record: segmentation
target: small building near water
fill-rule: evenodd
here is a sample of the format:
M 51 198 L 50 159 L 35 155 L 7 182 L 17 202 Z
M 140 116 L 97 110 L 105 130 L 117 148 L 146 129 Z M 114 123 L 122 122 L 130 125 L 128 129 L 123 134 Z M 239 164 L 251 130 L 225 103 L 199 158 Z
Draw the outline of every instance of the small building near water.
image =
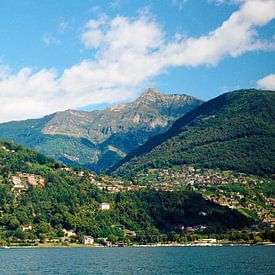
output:
M 115 244 L 119 247 L 126 247 L 127 245 L 128 244 L 122 241 L 120 241 Z
M 83 243 L 87 245 L 89 244 L 93 244 L 94 242 L 94 238 L 91 236 L 84 236 Z
M 198 239 L 197 242 L 202 243 L 216 243 L 217 241 L 217 239 L 211 238 L 207 239 Z

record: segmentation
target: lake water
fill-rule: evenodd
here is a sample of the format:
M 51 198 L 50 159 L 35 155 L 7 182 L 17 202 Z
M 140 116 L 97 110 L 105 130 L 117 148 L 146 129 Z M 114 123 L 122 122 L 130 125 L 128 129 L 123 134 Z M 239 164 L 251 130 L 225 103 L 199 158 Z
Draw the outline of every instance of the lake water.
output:
M 189 274 L 216 274 L 220 275 L 225 274 L 275 274 L 275 247 L 171 247 L 165 247 L 163 248 L 48 248 L 36 248 L 0 249 L 0 274 L 97 274 Z

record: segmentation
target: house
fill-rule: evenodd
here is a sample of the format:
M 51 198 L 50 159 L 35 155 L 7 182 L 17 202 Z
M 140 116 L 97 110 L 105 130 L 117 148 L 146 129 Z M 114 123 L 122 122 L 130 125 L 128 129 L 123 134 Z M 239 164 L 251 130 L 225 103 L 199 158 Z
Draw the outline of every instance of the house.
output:
M 96 240 L 100 240 L 104 246 L 109 247 L 113 246 L 112 245 L 112 242 L 109 240 L 107 239 L 109 238 L 99 238 Z
M 102 203 L 99 205 L 99 209 L 102 210 L 110 210 L 110 204 L 108 203 Z
M 84 236 L 83 242 L 85 245 L 89 244 L 93 244 L 94 242 L 94 238 L 91 236 Z
M 15 181 L 13 181 L 14 186 L 12 187 L 11 191 L 16 191 L 20 193 L 23 193 L 27 191 L 27 188 L 21 183 L 21 179 L 19 178 L 20 179 L 20 183 L 19 184 L 19 180 L 17 184 L 16 181 L 17 183 L 16 179 Z
M 208 238 L 210 239 L 198 239 L 198 242 L 203 243 L 216 243 L 217 241 L 217 240 L 213 238 Z
M 185 227 L 185 232 L 188 233 L 193 233 L 194 231 L 193 227 Z
M 124 236 L 127 237 L 134 237 L 132 238 L 136 237 L 136 232 L 135 231 L 125 230 L 124 232 Z
M 36 186 L 37 185 L 37 181 L 34 175 L 27 175 L 27 180 L 28 184 L 32 186 Z
M 21 185 L 21 181 L 22 182 L 20 177 L 14 176 L 13 177 L 12 175 L 11 180 L 14 185 Z
M 64 236 L 76 238 L 77 236 L 77 234 L 72 230 L 68 230 L 64 229 L 62 230 L 64 234 Z
M 124 241 L 120 241 L 115 244 L 119 247 L 123 247 L 127 246 L 127 243 L 123 242 Z
M 112 245 L 112 242 L 108 240 L 106 240 L 104 246 L 109 247 L 113 246 Z
M 33 229 L 32 225 L 22 225 L 21 227 L 22 231 L 26 231 L 31 230 Z

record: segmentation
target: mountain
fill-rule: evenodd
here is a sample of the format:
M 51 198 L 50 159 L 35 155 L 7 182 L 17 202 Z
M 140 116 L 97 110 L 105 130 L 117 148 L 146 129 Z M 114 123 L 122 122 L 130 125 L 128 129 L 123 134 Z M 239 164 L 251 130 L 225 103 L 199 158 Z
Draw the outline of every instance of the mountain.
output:
M 131 153 L 108 171 L 115 174 L 126 176 L 132 176 L 141 171 L 151 168 L 165 168 L 180 164 L 191 164 L 197 167 L 229 169 L 241 171 L 253 174 L 274 176 L 275 172 L 275 92 L 251 89 L 249 90 L 240 90 L 223 94 L 199 106 L 186 114 L 175 122 L 169 130 L 163 134 L 157 135 L 150 139 L 143 145 Z
M 46 155 L 54 158 L 68 165 L 81 165 L 97 172 L 105 171 L 133 150 L 153 136 L 168 129 L 176 119 L 201 104 L 203 101 L 187 95 L 165 94 L 153 89 L 149 89 L 134 101 L 130 103 L 123 104 L 103 110 L 97 110 L 89 112 L 69 110 L 53 114 L 40 119 L 33 119 L 24 121 L 12 122 L 0 124 L 0 139 L 13 140 L 18 143 L 26 145 L 35 149 Z
M 250 225 L 251 220 L 234 210 L 224 207 L 205 199 L 199 194 L 188 191 L 167 192 L 144 188 L 140 190 L 125 191 L 132 187 L 125 181 L 104 176 L 97 176 L 90 171 L 69 168 L 32 150 L 8 141 L 0 141 L 0 246 L 9 243 L 28 243 L 32 246 L 38 238 L 41 242 L 50 241 L 64 242 L 64 231 L 74 236 L 73 238 L 65 237 L 65 241 L 81 242 L 81 236 L 91 235 L 95 238 L 108 238 L 112 240 L 117 240 L 143 242 L 147 239 L 151 242 L 155 242 L 160 238 L 166 241 L 177 236 L 173 233 L 180 226 L 192 226 L 197 225 L 194 230 L 204 234 L 221 233 L 234 229 L 239 230 Z M 117 182 L 121 185 L 125 185 L 125 190 L 114 194 L 98 188 L 107 182 L 111 184 Z M 108 209 L 104 210 L 100 207 L 101 202 L 109 205 Z M 126 235 L 130 229 L 134 233 L 130 237 Z M 208 215 L 200 215 L 201 210 Z

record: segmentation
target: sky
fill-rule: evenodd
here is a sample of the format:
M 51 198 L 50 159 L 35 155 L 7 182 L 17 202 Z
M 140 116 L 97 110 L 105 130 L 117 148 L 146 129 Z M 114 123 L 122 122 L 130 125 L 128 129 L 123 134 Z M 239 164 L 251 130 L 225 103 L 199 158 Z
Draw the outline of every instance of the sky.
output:
M 255 88 L 275 90 L 275 0 L 119 0 L 108 1 L 84 0 L 0 0 L 0 122 L 40 117 L 48 114 L 68 109 L 91 110 L 133 100 L 150 87 L 166 93 L 182 93 L 208 100 L 225 92 L 245 88 Z

